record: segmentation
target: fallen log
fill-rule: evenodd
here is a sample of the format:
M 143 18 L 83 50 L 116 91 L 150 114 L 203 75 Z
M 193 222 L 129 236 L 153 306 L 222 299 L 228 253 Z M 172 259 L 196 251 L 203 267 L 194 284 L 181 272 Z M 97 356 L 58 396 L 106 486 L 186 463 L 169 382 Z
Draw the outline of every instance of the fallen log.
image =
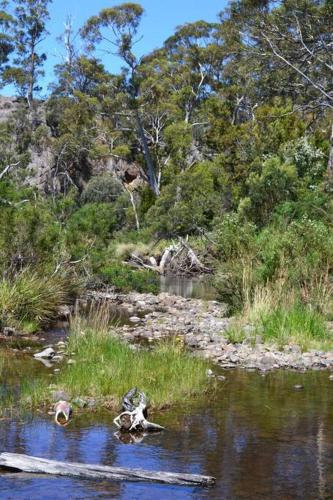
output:
M 0 453 L 0 466 L 12 472 L 15 470 L 23 472 L 65 476 L 70 476 L 82 478 L 139 481 L 155 482 L 174 485 L 211 486 L 216 482 L 214 477 L 195 474 L 164 472 L 161 471 L 157 472 L 138 469 L 131 469 L 91 464 L 73 463 L 65 463 L 57 461 L 20 454 L 10 453 Z

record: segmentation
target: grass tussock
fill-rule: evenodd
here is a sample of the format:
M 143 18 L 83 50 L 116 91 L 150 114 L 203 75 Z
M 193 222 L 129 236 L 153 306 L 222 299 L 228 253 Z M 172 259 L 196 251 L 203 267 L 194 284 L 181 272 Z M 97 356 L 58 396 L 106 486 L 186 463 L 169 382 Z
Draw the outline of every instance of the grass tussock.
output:
M 275 281 L 274 285 L 256 286 L 252 294 L 247 293 L 242 312 L 238 315 L 227 333 L 230 342 L 239 343 L 249 337 L 254 345 L 259 337 L 264 342 L 276 344 L 280 348 L 289 344 L 299 345 L 304 352 L 313 349 L 328 350 L 333 348 L 333 337 L 328 329 L 322 312 L 308 303 L 301 299 L 294 289 L 288 289 L 283 279 Z M 329 300 L 326 288 L 322 288 L 317 295 L 322 307 L 326 304 L 325 299 Z M 243 328 L 246 323 L 252 325 L 251 333 L 246 333 Z
M 108 320 L 105 314 L 101 313 L 86 319 L 76 317 L 72 322 L 68 350 L 75 353 L 75 364 L 66 366 L 57 379 L 57 387 L 67 392 L 72 398 L 79 397 L 91 397 L 102 403 L 118 407 L 122 397 L 129 389 L 136 386 L 145 392 L 149 398 L 152 407 L 157 408 L 187 402 L 192 398 L 206 392 L 208 388 L 207 370 L 208 366 L 207 362 L 192 356 L 186 352 L 179 342 L 162 342 L 152 350 L 145 349 L 135 350 L 129 345 L 114 337 L 108 325 Z M 25 394 L 33 404 L 38 404 L 46 400 L 50 391 L 44 382 L 26 387 Z
M 56 315 L 59 307 L 70 302 L 78 288 L 78 284 L 72 277 L 65 274 L 42 275 L 34 271 L 29 270 L 25 270 L 12 279 L 2 279 L 0 282 L 0 326 L 10 326 L 29 331 L 34 331 L 51 321 Z
M 303 351 L 307 351 L 312 349 L 327 350 L 331 349 L 333 345 L 333 336 L 328 330 L 323 317 L 317 312 L 310 309 L 298 301 L 287 308 L 283 308 L 279 307 L 261 316 L 261 329 L 264 340 L 274 342 L 280 347 L 292 343 L 300 346 Z

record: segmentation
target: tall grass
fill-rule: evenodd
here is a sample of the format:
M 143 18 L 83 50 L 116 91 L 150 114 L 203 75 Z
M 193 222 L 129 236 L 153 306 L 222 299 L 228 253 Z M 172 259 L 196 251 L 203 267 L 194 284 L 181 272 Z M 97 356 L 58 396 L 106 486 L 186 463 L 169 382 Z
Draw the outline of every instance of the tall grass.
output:
M 73 294 L 77 291 L 78 284 L 72 277 L 65 274 L 44 275 L 28 269 L 24 271 L 12 279 L 2 279 L 0 282 L 0 326 L 10 326 L 35 330 L 44 325 L 54 318 L 58 310 L 59 306 L 66 304 L 73 298 Z
M 333 337 L 328 330 L 322 311 L 312 306 L 313 302 L 306 303 L 298 290 L 289 287 L 282 278 L 274 283 L 255 287 L 252 293 L 248 295 L 244 303 L 243 309 L 236 317 L 227 334 L 230 342 L 237 343 L 242 342 L 249 336 L 254 344 L 258 336 L 265 342 L 274 343 L 280 348 L 288 344 L 295 344 L 300 346 L 302 350 L 319 349 L 327 350 L 333 348 Z M 250 334 L 246 335 L 243 329 L 245 324 L 251 324 L 253 328 Z M 322 305 L 326 303 L 323 294 L 317 296 Z
M 207 361 L 191 356 L 178 342 L 162 342 L 152 350 L 145 349 L 135 350 L 130 346 L 113 336 L 108 326 L 107 318 L 102 311 L 97 316 L 84 319 L 77 317 L 72 321 L 68 347 L 69 352 L 74 352 L 76 364 L 65 367 L 57 379 L 59 389 L 63 389 L 73 398 L 78 396 L 94 398 L 101 403 L 109 406 L 118 407 L 122 397 L 131 387 L 138 387 L 146 393 L 150 400 L 152 407 L 160 408 L 165 405 L 189 402 L 192 397 L 200 395 L 207 391 L 209 382 L 206 374 L 208 366 Z M 46 382 L 38 385 L 27 387 L 26 393 L 34 403 L 41 403 L 49 396 Z
M 288 307 L 279 307 L 262 315 L 260 319 L 260 324 L 263 337 L 265 341 L 272 341 L 281 347 L 287 344 L 292 343 L 300 346 L 303 351 L 314 349 L 329 350 L 333 345 L 333 336 L 329 332 L 322 316 L 317 312 L 310 309 L 300 302 L 296 302 Z

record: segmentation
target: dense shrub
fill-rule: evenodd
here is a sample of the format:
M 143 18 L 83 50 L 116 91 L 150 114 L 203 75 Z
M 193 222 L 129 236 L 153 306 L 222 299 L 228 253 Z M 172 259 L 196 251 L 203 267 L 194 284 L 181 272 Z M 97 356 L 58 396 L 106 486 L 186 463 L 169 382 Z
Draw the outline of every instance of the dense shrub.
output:
M 134 290 L 141 293 L 158 293 L 159 289 L 159 280 L 157 275 L 153 271 L 145 270 L 135 270 L 120 264 L 114 264 L 104 267 L 100 272 L 103 281 L 121 291 L 126 292 Z
M 94 177 L 89 181 L 81 194 L 81 201 L 84 203 L 105 203 L 107 202 L 114 203 L 124 191 L 122 186 L 120 182 L 114 177 L 110 175 L 106 175 L 98 176 Z

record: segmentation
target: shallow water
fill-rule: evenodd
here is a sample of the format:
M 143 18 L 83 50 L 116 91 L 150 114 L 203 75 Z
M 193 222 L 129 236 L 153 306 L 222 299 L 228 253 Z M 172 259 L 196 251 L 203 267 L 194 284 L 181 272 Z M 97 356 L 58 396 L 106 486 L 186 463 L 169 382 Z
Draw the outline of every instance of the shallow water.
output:
M 209 276 L 187 277 L 189 276 L 166 275 L 168 276 L 161 276 L 160 281 L 160 291 L 175 295 L 181 296 L 185 298 L 193 298 L 207 300 L 215 300 L 217 296 L 217 290 L 213 287 Z
M 66 497 L 71 499 L 106 498 L 135 499 L 168 498 L 257 499 L 333 499 L 333 385 L 328 372 L 311 372 L 305 373 L 277 372 L 262 376 L 254 372 L 228 371 L 214 400 L 207 399 L 190 406 L 155 414 L 152 419 L 168 428 L 163 434 L 148 436 L 139 444 L 124 444 L 116 438 L 112 412 L 76 414 L 68 427 L 55 426 L 51 416 L 41 414 L 0 420 L 0 450 L 34 455 L 58 460 L 105 464 L 128 467 L 215 475 L 217 485 L 210 489 L 170 486 L 142 483 L 96 481 L 17 474 L 0 474 L 0 498 L 29 499 L 58 499 Z M 12 359 L 1 373 L 2 394 L 14 387 L 18 388 L 19 377 L 31 376 L 37 369 L 48 375 L 48 370 L 33 359 L 26 362 L 21 358 L 16 361 Z M 303 384 L 304 390 L 296 391 L 292 388 L 296 384 Z

